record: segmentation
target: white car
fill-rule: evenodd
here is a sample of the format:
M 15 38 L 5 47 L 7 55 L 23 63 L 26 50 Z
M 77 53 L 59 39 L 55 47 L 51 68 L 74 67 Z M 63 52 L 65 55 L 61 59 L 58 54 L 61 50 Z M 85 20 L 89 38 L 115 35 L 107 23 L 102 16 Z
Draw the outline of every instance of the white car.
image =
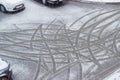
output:
M 0 58 L 0 80 L 12 80 L 11 74 L 13 73 L 10 71 L 10 64 L 6 61 Z
M 25 8 L 23 0 L 0 0 L 0 10 L 3 12 L 12 12 L 24 9 Z
M 56 4 L 63 3 L 63 0 L 41 0 L 44 5 L 47 5 L 48 3 L 52 4 Z

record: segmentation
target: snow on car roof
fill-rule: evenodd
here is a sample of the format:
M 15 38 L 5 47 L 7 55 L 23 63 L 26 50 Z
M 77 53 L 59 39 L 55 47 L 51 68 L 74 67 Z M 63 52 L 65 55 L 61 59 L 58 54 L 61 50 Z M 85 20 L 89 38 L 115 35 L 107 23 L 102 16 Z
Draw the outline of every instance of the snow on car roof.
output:
M 9 67 L 9 64 L 5 61 L 3 61 L 0 57 L 0 70 L 1 70 L 5 69 Z
M 110 3 L 116 3 L 120 2 L 120 0 L 83 0 L 81 1 L 86 1 L 97 2 Z

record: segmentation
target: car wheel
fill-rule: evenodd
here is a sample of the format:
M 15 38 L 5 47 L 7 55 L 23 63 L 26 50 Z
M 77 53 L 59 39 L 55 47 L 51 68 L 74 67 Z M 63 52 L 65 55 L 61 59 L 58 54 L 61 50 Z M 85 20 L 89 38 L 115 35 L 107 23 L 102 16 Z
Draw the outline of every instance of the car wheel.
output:
M 47 0 L 42 0 L 42 3 L 45 5 L 47 5 Z
M 1 12 L 5 13 L 6 12 L 6 8 L 2 5 L 0 7 Z

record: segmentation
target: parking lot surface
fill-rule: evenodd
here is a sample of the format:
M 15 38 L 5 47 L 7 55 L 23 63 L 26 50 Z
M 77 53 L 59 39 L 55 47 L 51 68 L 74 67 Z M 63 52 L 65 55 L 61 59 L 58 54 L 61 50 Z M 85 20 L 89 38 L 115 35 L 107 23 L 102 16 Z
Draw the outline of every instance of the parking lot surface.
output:
M 119 40 L 118 43 L 119 37 L 119 26 L 115 27 L 111 27 L 119 23 L 120 13 L 119 8 L 120 4 L 89 3 L 85 2 L 75 2 L 71 1 L 67 2 L 63 5 L 57 6 L 56 7 L 52 6 L 47 6 L 43 5 L 39 2 L 32 0 L 25 0 L 26 9 L 20 12 L 14 13 L 0 13 L 0 57 L 4 58 L 6 60 L 11 64 L 11 68 L 13 71 L 13 79 L 16 80 L 81 80 L 97 80 L 100 78 L 93 78 L 95 74 L 97 75 L 101 74 L 99 70 L 101 70 L 101 64 L 104 64 L 104 62 L 111 61 L 111 63 L 107 63 L 106 62 L 107 66 L 105 65 L 103 69 L 106 67 L 111 66 L 114 62 L 119 60 L 119 58 L 115 58 L 116 55 L 112 54 L 114 51 L 114 53 L 119 52 Z M 81 19 L 85 14 L 86 16 L 87 17 Z M 82 23 L 84 25 L 82 29 L 81 27 Z M 97 69 L 98 67 L 98 72 L 97 72 L 96 67 Z M 82 53 L 78 55 L 77 53 Z

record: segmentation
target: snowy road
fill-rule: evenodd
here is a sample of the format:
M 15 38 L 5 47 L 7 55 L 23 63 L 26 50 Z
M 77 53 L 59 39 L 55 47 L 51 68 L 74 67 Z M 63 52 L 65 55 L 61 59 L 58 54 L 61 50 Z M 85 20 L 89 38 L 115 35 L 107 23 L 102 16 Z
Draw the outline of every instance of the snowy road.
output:
M 108 3 L 119 3 L 120 1 L 120 0 L 80 0 L 83 1 L 95 2 Z
M 30 0 L 26 0 L 26 8 L 25 10 L 18 13 L 10 14 L 6 14 L 0 13 L 0 56 L 9 62 L 10 62 L 12 68 L 14 73 L 14 80 L 69 80 L 78 80 L 81 74 L 79 74 L 81 69 L 81 65 L 79 60 L 77 61 L 76 53 L 79 51 L 84 53 L 83 55 L 81 52 L 82 57 L 80 57 L 82 61 L 81 61 L 83 68 L 84 69 L 80 72 L 83 73 L 83 80 L 89 80 L 96 74 L 94 71 L 98 65 L 99 66 L 102 63 L 106 61 L 106 62 L 113 61 L 113 63 L 106 63 L 106 67 L 113 65 L 114 62 L 119 60 L 115 58 L 116 54 L 111 54 L 115 51 L 119 51 L 118 44 L 120 44 L 120 43 L 116 41 L 119 39 L 119 30 L 119 26 L 117 27 L 112 27 L 111 29 L 111 26 L 117 26 L 115 25 L 119 23 L 120 12 L 119 10 L 114 10 L 114 9 L 119 9 L 120 5 L 120 4 L 107 4 L 85 3 L 81 3 L 69 2 L 62 6 L 58 7 L 47 7 L 35 1 Z M 76 31 L 71 30 L 67 29 L 64 28 L 63 23 L 61 27 L 61 25 L 52 24 L 46 27 L 46 23 L 48 24 L 52 21 L 56 19 L 56 23 L 60 24 L 58 23 L 62 22 L 68 25 L 72 24 L 75 20 L 88 13 L 93 11 L 97 11 L 98 10 L 100 12 L 96 13 L 98 12 L 93 13 L 93 15 L 88 16 L 84 19 L 81 20 L 82 25 L 83 24 L 92 17 L 99 15 L 101 12 L 101 16 L 95 18 L 91 20 L 91 22 L 86 24 L 91 26 L 83 26 L 82 30 Z M 96 55 L 91 57 L 89 53 L 89 52 L 93 53 L 92 52 Z M 78 26 L 74 27 L 74 25 L 72 28 L 78 29 L 79 27 Z M 79 32 L 81 32 L 82 36 L 78 36 Z M 96 24 L 97 23 L 98 24 L 93 27 L 94 26 L 90 23 Z M 75 37 L 76 38 L 76 42 L 74 45 Z M 78 46 L 73 46 L 77 44 L 79 42 Z M 39 25 L 37 24 L 32 24 L 35 23 L 39 23 Z M 101 24 L 105 24 L 106 25 L 101 25 Z M 115 47 L 115 50 L 112 48 Z M 97 61 L 95 57 L 97 57 Z M 89 51 L 88 50 L 87 48 L 89 48 Z M 91 60 L 92 58 L 93 57 L 93 60 Z M 115 11 L 109 11 L 113 10 Z M 77 37 L 75 36 L 78 35 Z M 111 49 L 106 49 L 109 48 Z

